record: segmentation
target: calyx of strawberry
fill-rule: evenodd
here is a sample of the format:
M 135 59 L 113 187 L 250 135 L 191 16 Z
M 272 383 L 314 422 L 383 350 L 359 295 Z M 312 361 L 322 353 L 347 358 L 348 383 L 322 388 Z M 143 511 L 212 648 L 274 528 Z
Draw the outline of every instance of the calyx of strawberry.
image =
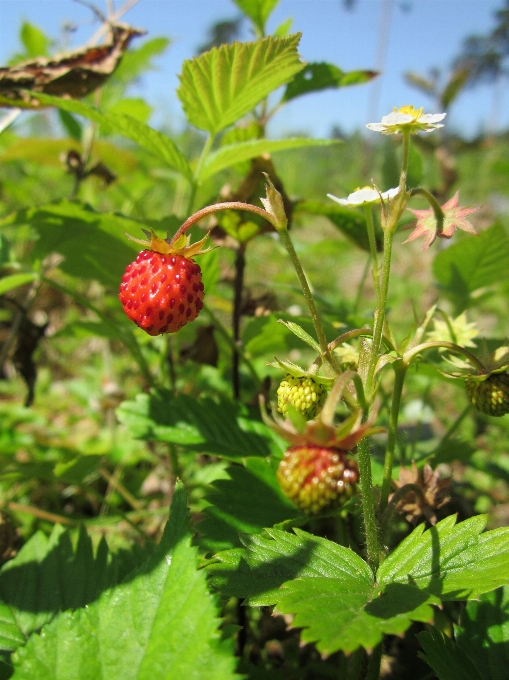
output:
M 202 248 L 210 234 L 208 232 L 203 239 L 192 244 L 190 242 L 190 236 L 182 233 L 173 243 L 169 235 L 164 239 L 156 235 L 153 229 L 149 230 L 142 230 L 146 236 L 148 240 L 138 239 L 126 233 L 126 236 L 132 241 L 137 243 L 145 248 L 164 255 L 170 254 L 182 256 L 188 258 L 208 252 L 214 248 Z

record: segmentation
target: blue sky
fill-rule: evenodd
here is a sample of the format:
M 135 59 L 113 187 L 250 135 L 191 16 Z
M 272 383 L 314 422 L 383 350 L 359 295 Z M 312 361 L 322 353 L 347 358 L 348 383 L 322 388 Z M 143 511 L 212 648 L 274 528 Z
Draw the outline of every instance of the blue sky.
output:
M 292 31 L 303 32 L 300 48 L 301 57 L 307 61 L 330 61 L 344 70 L 377 68 L 377 49 L 381 23 L 388 18 L 388 40 L 382 75 L 379 83 L 308 95 L 289 104 L 274 118 L 269 134 L 273 136 L 295 131 L 318 137 L 328 135 L 333 125 L 350 132 L 402 105 L 424 106 L 426 111 L 437 112 L 430 99 L 405 84 L 402 76 L 407 70 L 427 74 L 433 66 L 446 70 L 458 52 L 465 36 L 475 33 L 487 33 L 494 25 L 494 11 L 501 6 L 501 0 L 358 0 L 352 11 L 346 11 L 340 0 L 281 0 L 268 23 L 269 32 L 289 17 L 294 17 Z M 145 75 L 132 94 L 145 97 L 158 113 L 154 119 L 155 124 L 164 117 L 176 126 L 184 122 L 176 91 L 182 61 L 193 56 L 197 46 L 204 42 L 208 27 L 216 20 L 235 17 L 239 11 L 231 0 L 140 0 L 122 19 L 148 31 L 148 37 L 167 36 L 173 41 L 168 51 L 156 61 L 157 70 Z M 58 42 L 62 40 L 62 25 L 69 20 L 80 27 L 73 35 L 71 48 L 85 43 L 97 28 L 88 9 L 70 0 L 0 0 L 0 65 L 20 48 L 18 33 L 23 20 L 30 20 Z M 509 128 L 509 94 L 499 90 L 497 103 L 491 87 L 483 86 L 461 94 L 446 121 L 448 126 L 469 136 L 490 126 L 500 129 Z M 96 0 L 97 7 L 105 11 L 105 0 Z M 243 39 L 251 39 L 247 24 Z M 124 3 L 115 0 L 116 9 Z

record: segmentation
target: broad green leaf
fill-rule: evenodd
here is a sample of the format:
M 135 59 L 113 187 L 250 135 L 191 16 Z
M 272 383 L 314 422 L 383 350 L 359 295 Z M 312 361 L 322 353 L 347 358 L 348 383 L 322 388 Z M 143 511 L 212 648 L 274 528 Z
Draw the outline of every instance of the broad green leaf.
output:
M 31 633 L 39 629 L 61 611 L 84 606 L 97 598 L 102 591 L 117 582 L 119 563 L 112 562 L 106 542 L 102 540 L 95 556 L 90 538 L 84 529 L 80 530 L 77 545 L 73 548 L 70 533 L 57 525 L 48 539 L 42 532 L 35 533 L 14 558 L 5 564 L 0 571 L 0 649 L 13 650 L 20 644 L 24 644 Z
M 366 222 L 364 216 L 360 211 L 335 204 L 331 201 L 330 204 L 312 200 L 297 203 L 294 217 L 300 214 L 312 214 L 325 216 L 346 236 L 358 246 L 364 250 L 369 252 L 369 245 Z M 381 239 L 379 234 L 377 234 L 377 243 L 381 244 Z
M 411 583 L 421 589 L 438 596 L 443 600 L 473 599 L 506 583 L 509 579 L 509 528 L 505 527 L 482 533 L 486 523 L 486 517 L 481 515 L 469 519 L 455 525 L 456 516 L 450 516 L 424 532 L 424 525 L 419 526 L 384 560 L 377 573 L 377 579 L 381 585 L 391 583 Z
M 364 592 L 369 592 L 373 585 L 373 576 L 367 564 L 351 550 L 325 539 L 295 528 L 292 533 L 274 529 L 266 529 L 265 533 L 250 536 L 242 535 L 241 540 L 245 548 L 222 552 L 217 555 L 217 562 L 210 565 L 208 570 L 212 578 L 212 583 L 228 596 L 247 597 L 252 605 L 274 605 L 281 597 L 280 587 L 284 582 L 305 577 L 323 577 L 333 579 L 337 582 L 350 585 L 354 583 Z
M 28 224 L 36 230 L 40 237 L 34 245 L 33 258 L 41 260 L 51 253 L 56 252 L 65 257 L 59 267 L 66 273 L 72 276 L 88 280 L 95 279 L 117 291 L 125 266 L 133 260 L 140 247 L 127 239 L 125 232 L 138 236 L 142 236 L 141 229 L 146 227 L 145 223 L 137 222 L 112 213 L 100 213 L 78 203 L 64 200 L 58 203 L 21 211 L 0 222 L 0 226 Z
M 144 99 L 138 98 L 124 98 L 112 105 L 108 110 L 108 114 L 123 115 L 128 115 L 143 123 L 147 122 L 152 112 L 152 108 Z
M 235 3 L 242 11 L 246 15 L 251 19 L 258 30 L 263 34 L 265 29 L 266 22 L 271 13 L 280 1 L 278 0 L 233 0 Z
M 212 583 L 228 596 L 246 597 L 251 605 L 274 605 L 277 612 L 295 615 L 293 626 L 302 627 L 301 639 L 306 642 L 315 642 L 320 653 L 330 654 L 341 649 L 349 653 L 360 646 L 370 649 L 377 645 L 385 634 L 399 634 L 405 631 L 413 621 L 431 621 L 433 614 L 430 605 L 439 603 L 439 599 L 408 584 L 390 584 L 384 588 L 374 583 L 373 576 L 367 564 L 351 550 L 322 538 L 313 536 L 298 529 L 292 534 L 273 529 L 266 529 L 266 535 L 242 536 L 245 548 L 222 552 L 216 556 L 217 562 L 210 564 L 208 569 L 212 576 Z
M 472 660 L 482 680 L 505 680 L 509 666 L 509 585 L 480 596 L 479 601 L 469 601 L 461 614 L 460 625 L 455 627 L 455 639 L 460 649 Z
M 281 140 L 255 139 L 240 143 L 223 146 L 208 156 L 200 174 L 201 179 L 205 179 L 222 170 L 236 163 L 256 157 L 266 153 L 270 153 L 283 150 L 312 146 L 328 146 L 339 143 L 339 140 L 328 140 L 301 138 L 290 138 Z
M 352 85 L 362 84 L 368 82 L 378 75 L 376 72 L 372 71 L 361 70 L 345 72 L 336 66 L 332 64 L 324 62 L 308 63 L 304 69 L 298 73 L 286 87 L 282 101 L 286 102 L 299 96 L 309 93 L 331 88 L 339 88 Z
M 293 626 L 305 628 L 301 633 L 301 641 L 306 642 L 315 642 L 320 653 L 329 655 L 339 650 L 351 652 L 362 646 L 367 649 L 372 649 L 382 641 L 384 634 L 400 635 L 415 621 L 429 622 L 434 618 L 431 604 L 439 604 L 438 599 L 410 585 L 390 584 L 383 591 L 354 579 L 344 581 L 334 578 L 300 578 L 282 586 L 275 611 L 285 614 L 294 614 Z
M 10 275 L 0 278 L 0 295 L 2 295 L 9 291 L 13 289 L 24 285 L 31 282 L 38 278 L 38 275 L 34 272 L 25 272 Z
M 175 397 L 169 390 L 155 390 L 148 394 L 139 394 L 134 401 L 125 401 L 117 410 L 118 419 L 128 427 L 134 437 L 151 441 L 162 441 L 178 444 L 190 450 L 210 453 L 235 461 L 239 461 L 250 456 L 267 456 L 279 450 L 271 430 L 261 422 L 247 418 L 238 405 L 225 399 L 216 402 L 208 398 L 197 399 L 181 394 Z
M 82 116 L 99 124 L 105 132 L 123 135 L 154 155 L 189 179 L 193 176 L 188 162 L 171 138 L 148 126 L 144 123 L 126 114 L 103 113 L 94 107 L 80 101 L 60 98 L 39 93 L 31 93 L 31 97 L 37 99 L 45 106 L 52 106 Z
M 291 321 L 279 320 L 285 326 L 296 336 L 305 343 L 307 344 L 320 355 L 321 351 L 320 347 L 317 341 L 298 324 Z
M 285 38 L 266 38 L 257 42 L 225 44 L 190 60 L 184 62 L 177 93 L 183 105 L 184 111 L 190 123 L 199 128 L 207 131 L 213 135 L 237 121 L 249 112 L 271 92 L 287 82 L 305 65 L 300 61 L 297 50 L 300 34 L 295 34 Z
M 425 653 L 418 652 L 419 657 L 423 659 L 433 670 L 436 674 L 439 680 L 482 680 L 482 676 L 478 672 L 471 660 L 459 646 L 449 638 L 433 627 L 428 631 L 419 633 L 417 637 Z
M 490 285 L 509 279 L 509 238 L 502 224 L 498 222 L 477 236 L 469 235 L 438 253 L 433 262 L 433 272 L 442 290 L 459 299 L 460 303 L 465 307 L 472 292 Z
M 213 293 L 219 281 L 220 275 L 220 265 L 219 250 L 215 249 L 196 257 L 196 262 L 200 266 L 202 274 L 202 281 L 206 294 L 209 295 Z
M 205 500 L 209 505 L 202 511 L 206 517 L 197 524 L 196 529 L 202 535 L 198 541 L 203 549 L 216 551 L 241 546 L 239 532 L 250 534 L 260 533 L 262 529 L 300 516 L 296 508 L 281 492 L 274 469 L 266 459 L 256 458 L 247 458 L 244 462 L 245 467 L 231 466 L 226 469 L 229 478 L 213 481 L 212 490 L 205 495 Z
M 19 648 L 13 657 L 15 680 L 54 680 L 112 678 L 139 680 L 186 678 L 190 680 L 234 680 L 236 661 L 227 643 L 221 641 L 215 604 L 207 590 L 205 573 L 196 569 L 196 549 L 192 548 L 185 494 L 182 484 L 177 482 L 170 515 L 161 543 L 153 556 L 118 586 L 102 594 L 99 599 L 86 608 L 60 614 L 48 625 L 44 627 L 41 635 L 33 635 L 25 647 Z

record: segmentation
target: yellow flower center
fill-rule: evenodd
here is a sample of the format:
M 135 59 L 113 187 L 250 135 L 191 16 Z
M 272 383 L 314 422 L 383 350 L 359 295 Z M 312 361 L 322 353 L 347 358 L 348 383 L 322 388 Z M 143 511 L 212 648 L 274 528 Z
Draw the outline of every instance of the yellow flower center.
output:
M 411 115 L 415 121 L 422 116 L 423 110 L 422 106 L 418 111 L 412 105 L 407 105 L 397 109 L 394 106 L 393 111 L 398 113 Z

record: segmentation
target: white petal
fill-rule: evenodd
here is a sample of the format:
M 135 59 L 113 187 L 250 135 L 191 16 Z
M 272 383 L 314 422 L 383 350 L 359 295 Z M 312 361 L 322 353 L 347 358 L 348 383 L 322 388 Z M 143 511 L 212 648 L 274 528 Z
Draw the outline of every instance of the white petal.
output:
M 380 123 L 374 123 L 370 124 L 366 124 L 367 128 L 373 131 L 383 132 L 386 130 L 386 126 Z
M 339 204 L 344 206 L 349 205 L 349 203 L 347 199 L 344 199 L 338 198 L 330 194 L 327 194 L 327 196 Z
M 382 117 L 381 123 L 387 126 L 406 124 L 412 122 L 415 118 L 409 114 L 405 114 L 397 112 L 394 112 Z
M 442 120 L 444 119 L 447 114 L 446 113 L 443 113 L 439 114 L 426 114 L 420 117 L 418 120 L 419 123 L 431 123 L 429 124 L 437 123 Z M 444 126 L 440 126 L 438 127 L 442 127 Z
M 378 201 L 379 199 L 379 195 L 377 191 L 373 189 L 361 189 L 355 192 L 354 192 L 348 196 L 348 203 L 351 205 L 358 205 L 369 202 Z
M 392 188 L 382 193 L 382 198 L 385 200 L 390 200 L 399 193 L 399 187 L 395 187 L 397 188 Z

